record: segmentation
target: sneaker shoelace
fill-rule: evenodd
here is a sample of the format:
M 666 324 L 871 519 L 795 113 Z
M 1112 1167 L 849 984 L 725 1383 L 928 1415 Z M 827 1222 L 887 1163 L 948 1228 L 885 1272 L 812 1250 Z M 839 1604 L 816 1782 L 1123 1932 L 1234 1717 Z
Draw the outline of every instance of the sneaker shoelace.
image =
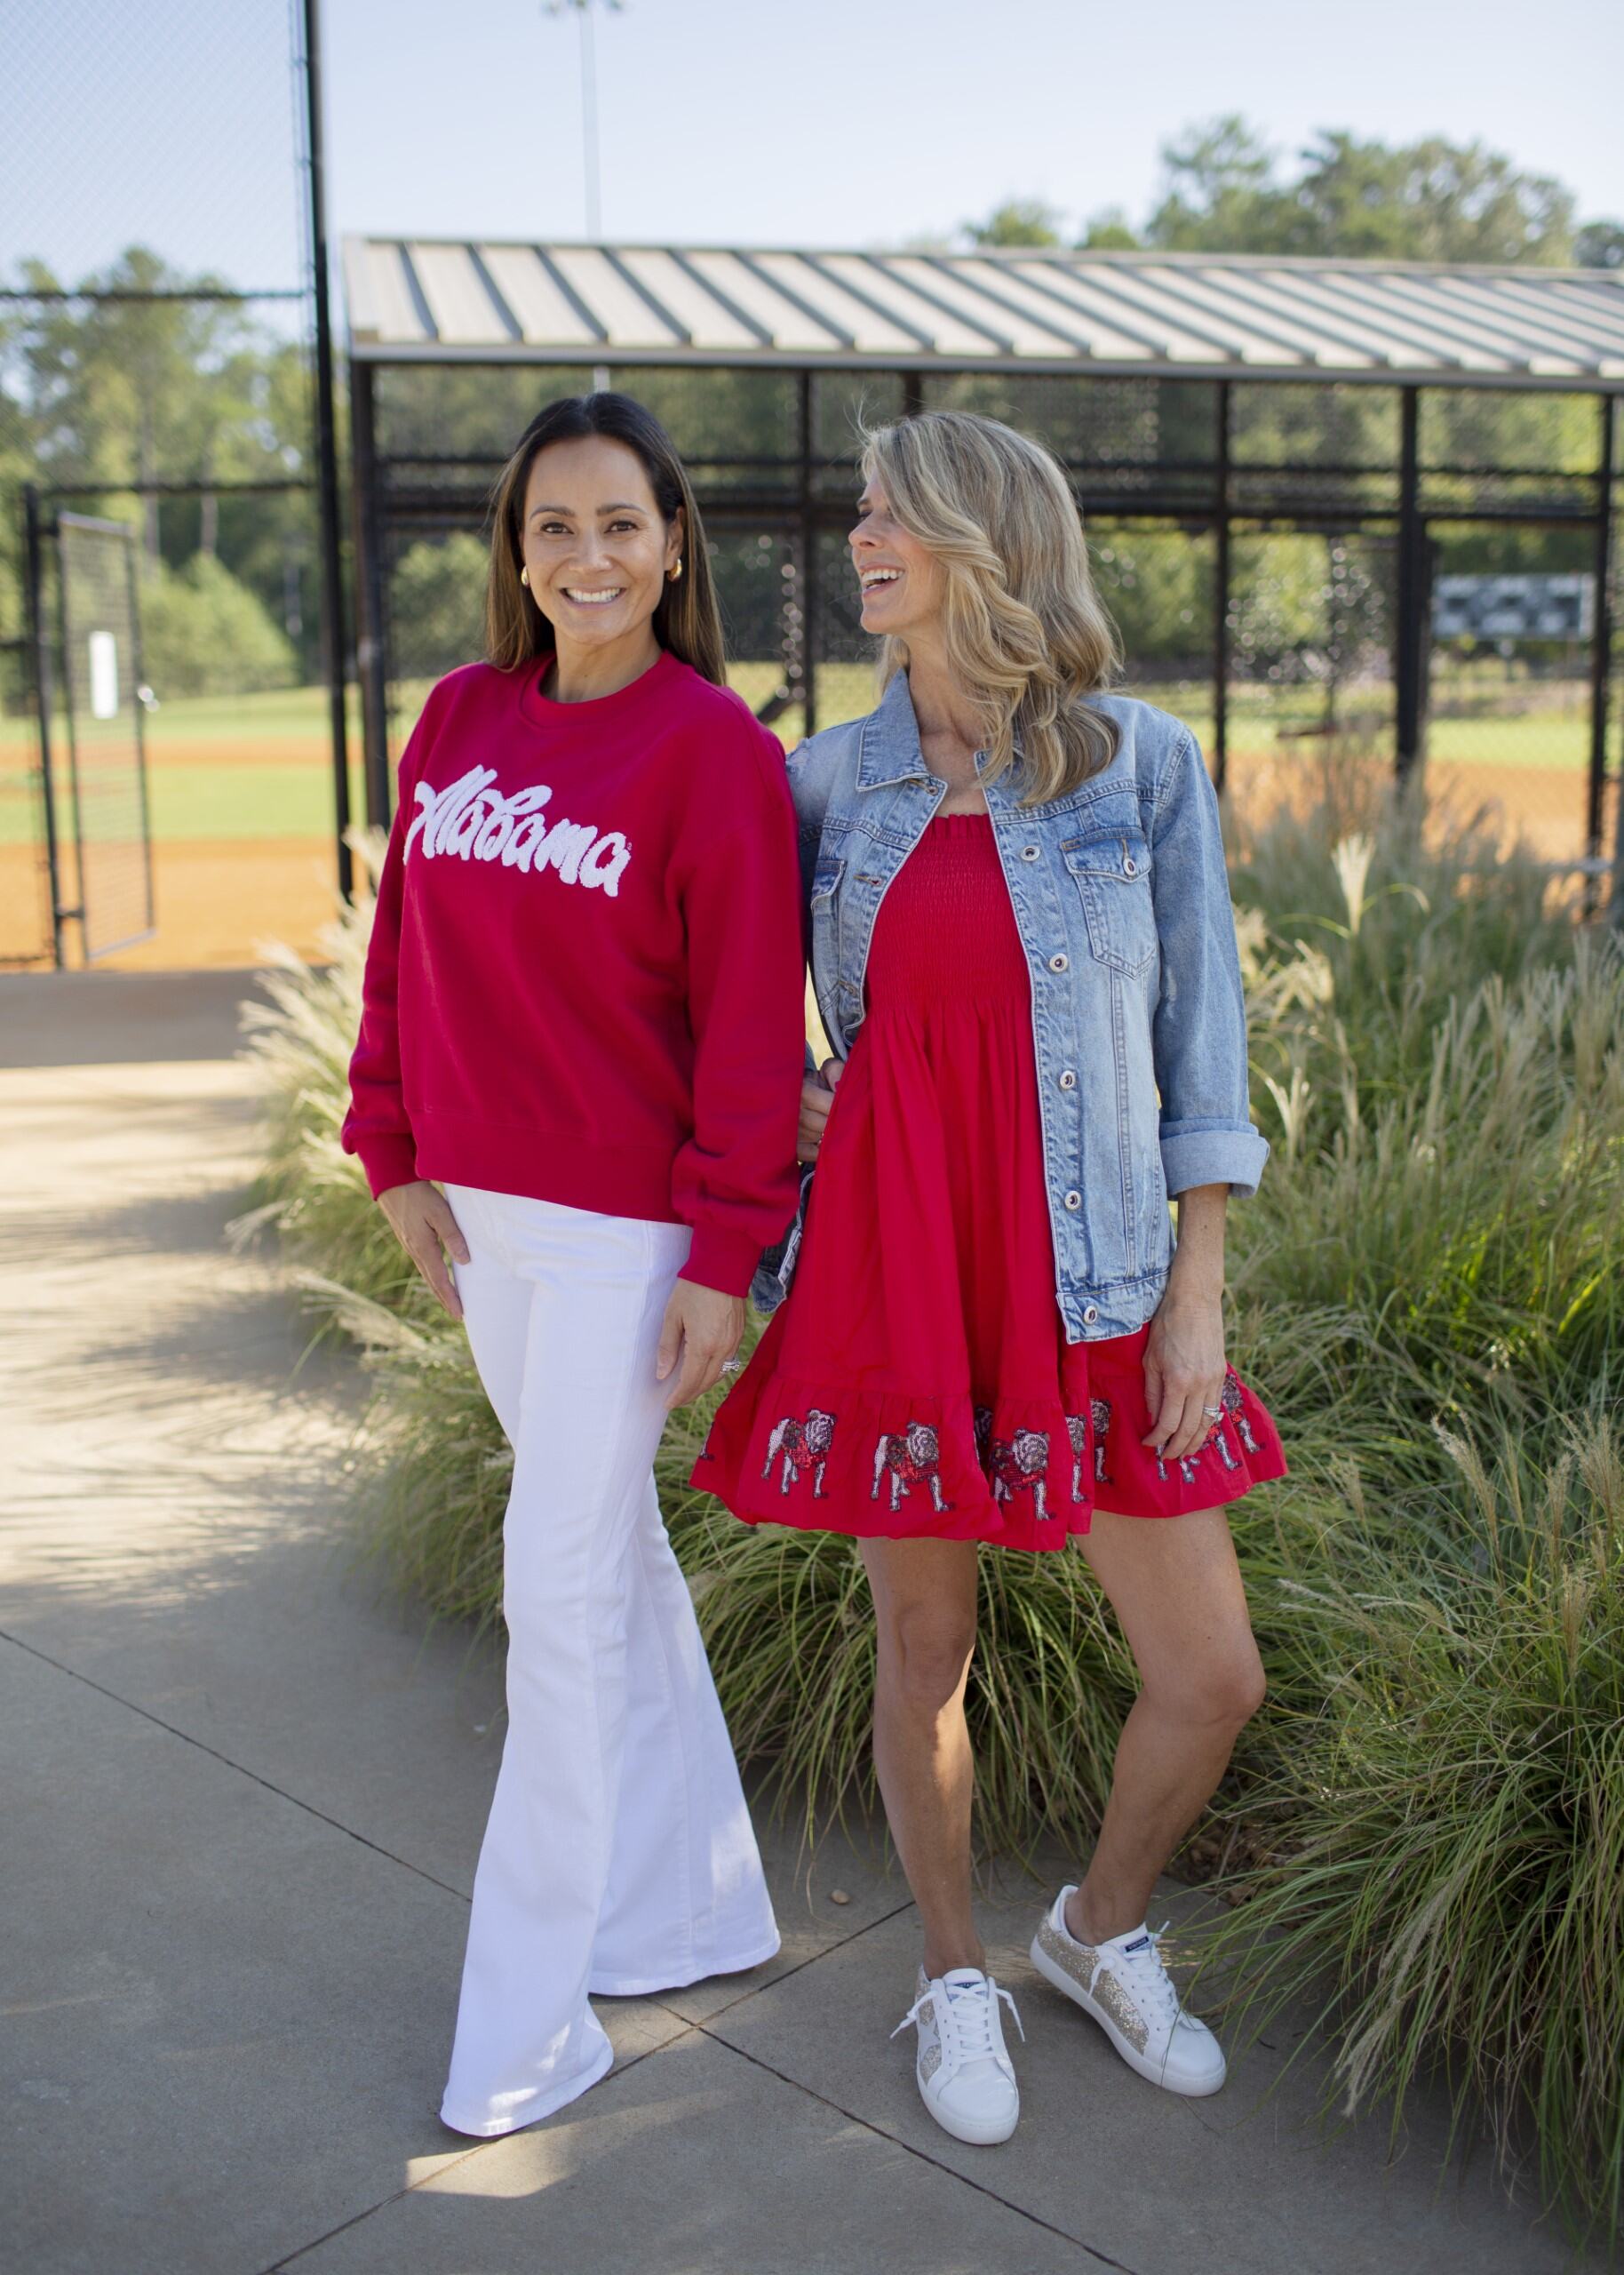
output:
M 1109 1963 L 1114 1967 L 1118 1960 L 1130 1976 L 1133 1993 L 1151 2018 L 1171 2030 L 1181 2017 L 1182 2010 L 1179 1996 L 1160 1955 L 1159 1945 L 1171 1923 L 1165 1920 L 1158 1930 L 1147 1930 L 1144 1947 L 1130 1952 L 1118 1944 L 1112 1951 Z
M 987 1975 L 984 1994 L 970 1984 L 953 1991 L 943 1985 L 945 1994 L 936 2010 L 938 2016 L 951 2032 L 956 2054 L 960 2061 L 996 2058 L 1000 2050 L 994 2040 L 993 2021 L 999 1999 L 1008 2005 L 1018 2032 L 1024 2043 L 1023 2027 L 1013 1995 Z M 937 1987 L 931 1983 L 919 1994 L 891 2034 L 892 2039 L 919 2019 L 920 2010 Z

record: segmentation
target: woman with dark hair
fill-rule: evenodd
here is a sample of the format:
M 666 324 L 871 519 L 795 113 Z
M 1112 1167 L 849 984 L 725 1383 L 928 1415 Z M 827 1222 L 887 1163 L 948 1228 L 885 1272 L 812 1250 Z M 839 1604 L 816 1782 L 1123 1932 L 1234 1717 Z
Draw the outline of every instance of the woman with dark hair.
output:
M 509 1728 L 478 1870 L 443 2122 L 481 2137 L 532 2124 L 587 2089 L 613 2060 L 588 1994 L 641 1995 L 761 1963 L 779 1942 L 747 1810 L 690 1601 L 664 1528 L 650 1467 L 667 1410 L 710 1388 L 738 1345 L 753 1264 L 793 1202 L 796 1100 L 805 1028 L 793 825 L 779 745 L 723 685 L 722 636 L 699 518 L 684 471 L 659 423 L 629 397 L 604 392 L 548 405 L 522 435 L 495 491 L 484 660 L 435 685 L 400 762 L 399 806 L 379 888 L 344 1140 L 423 1279 L 466 1329 L 480 1376 L 514 1451 L 503 1543 Z
M 1270 1417 L 1226 1361 L 1222 1301 L 1226 1204 L 1254 1189 L 1269 1149 L 1249 1121 L 1245 1010 L 1215 796 L 1190 730 L 1158 709 L 1106 691 L 1115 651 L 1064 473 L 1041 447 L 993 419 L 929 411 L 870 435 L 851 549 L 865 628 L 881 638 L 882 699 L 870 717 L 817 734 L 790 759 L 818 1004 L 835 1057 L 804 1090 L 800 1154 L 818 1163 L 792 1289 L 711 1432 L 694 1475 L 744 1518 L 856 1536 L 878 1614 L 874 1761 L 892 1832 L 919 1912 L 923 1952 L 912 2003 L 918 2087 L 934 2119 L 961 2141 L 991 2144 L 1014 2132 L 1019 2092 L 971 1903 L 972 1760 L 963 1702 L 976 1634 L 980 1548 L 1052 1554 L 1077 1541 L 1118 1615 L 1142 1674 L 1093 1856 L 1043 1912 L 1031 1948 L 1034 1968 L 1100 2026 L 1131 2070 L 1164 2089 L 1198 2097 L 1222 2087 L 1226 2065 L 1215 2036 L 1182 2006 L 1145 1916 L 1158 1878 L 1215 1787 L 1263 1681 L 1224 1506 L 1286 1465 Z

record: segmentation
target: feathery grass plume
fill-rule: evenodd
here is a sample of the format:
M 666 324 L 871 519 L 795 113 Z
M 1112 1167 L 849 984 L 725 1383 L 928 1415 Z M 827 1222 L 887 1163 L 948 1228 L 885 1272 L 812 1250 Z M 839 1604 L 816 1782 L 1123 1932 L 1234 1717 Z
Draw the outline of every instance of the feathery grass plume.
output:
M 322 932 L 323 961 L 308 962 L 286 946 L 270 943 L 260 950 L 261 986 L 270 1002 L 247 1001 L 240 1010 L 244 1053 L 259 1078 L 264 1140 L 254 1205 L 227 1229 L 239 1243 L 271 1228 L 290 1261 L 309 1266 L 318 1278 L 426 1321 L 437 1307 L 372 1200 L 360 1162 L 342 1151 L 338 1139 L 348 1102 L 347 1070 L 359 1027 L 362 975 L 375 904 L 360 893 Z M 385 842 L 381 831 L 347 832 L 362 882 L 378 874 Z M 335 1325 L 312 1287 L 306 1303 L 325 1329 Z
M 1458 2128 L 1481 2105 L 1509 2166 L 1532 2132 L 1541 2191 L 1580 2229 L 1617 2234 L 1624 2207 L 1624 1450 L 1615 1397 L 1596 1396 L 1570 1419 L 1498 1435 L 1487 1455 L 1471 1437 L 1446 1435 L 1450 1470 L 1432 1489 L 1411 1542 L 1355 1521 L 1316 1537 L 1275 1576 L 1278 1600 L 1265 1609 L 1278 1656 L 1301 1665 L 1300 1696 L 1319 1688 L 1319 1704 L 1275 1719 L 1274 1744 L 1237 1808 L 1274 1834 L 1273 1854 L 1219 1882 L 1239 1904 L 1197 1932 L 1200 1958 L 1230 1983 L 1230 2015 L 1262 2028 L 1288 2005 L 1314 2004 L 1338 2041 L 1333 2088 L 1348 2110 L 1389 2101 L 1397 2128 L 1409 2092 L 1438 2068 L 1448 2077 Z

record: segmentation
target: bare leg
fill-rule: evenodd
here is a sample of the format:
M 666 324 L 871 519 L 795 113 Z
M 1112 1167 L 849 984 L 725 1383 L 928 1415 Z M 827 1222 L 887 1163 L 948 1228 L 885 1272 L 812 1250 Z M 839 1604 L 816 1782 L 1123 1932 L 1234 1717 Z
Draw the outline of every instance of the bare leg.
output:
M 1236 1737 L 1262 1701 L 1264 1682 L 1226 1516 L 1220 1509 L 1149 1521 L 1096 1510 L 1083 1548 L 1121 1624 L 1141 1673 L 1142 1688 L 1124 1725 L 1115 1759 L 1112 1788 L 1092 1863 L 1068 1905 L 1067 1928 L 1079 1941 L 1095 1944 L 1144 1921 L 1157 1880 L 1223 1776 Z
M 888 1821 L 924 1928 L 926 1972 L 934 1978 L 959 1966 L 984 1969 L 984 1953 L 972 1918 L 970 1827 L 974 1768 L 964 1712 L 964 1695 L 975 1641 L 977 1592 L 977 1553 L 975 1542 L 871 1540 L 861 1545 L 877 1613 L 878 1656 L 874 1721 L 874 1757 Z

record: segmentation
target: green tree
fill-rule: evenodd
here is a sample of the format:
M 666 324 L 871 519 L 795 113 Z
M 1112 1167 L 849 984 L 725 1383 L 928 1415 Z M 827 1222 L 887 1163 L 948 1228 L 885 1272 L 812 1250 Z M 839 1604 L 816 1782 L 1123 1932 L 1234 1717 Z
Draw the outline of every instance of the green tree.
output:
M 479 538 L 466 532 L 455 532 L 441 541 L 420 540 L 406 549 L 394 572 L 389 603 L 391 660 L 394 671 L 403 678 L 435 678 L 481 656 L 483 646 L 482 609 L 489 560 L 488 547 Z
M 292 648 L 258 599 L 216 558 L 199 553 L 178 573 L 161 562 L 151 563 L 141 583 L 142 667 L 159 699 L 219 692 L 243 693 L 290 685 L 296 675 Z
M 1280 251 L 1280 209 L 1286 197 L 1275 178 L 1275 156 L 1241 116 L 1231 115 L 1185 130 L 1182 136 L 1164 145 L 1160 155 L 1167 186 L 1144 231 L 1145 243 L 1169 250 Z
M 1129 223 L 1123 208 L 1111 205 L 1098 212 L 1087 222 L 1078 249 L 1105 251 L 1131 251 L 1139 249 L 1141 240 Z
M 1572 193 L 1552 178 L 1520 171 L 1504 154 L 1435 136 L 1397 147 L 1341 130 L 1322 130 L 1302 156 L 1295 178 L 1281 179 L 1275 156 L 1244 118 L 1232 115 L 1190 129 L 1163 149 L 1166 191 L 1147 223 L 1145 243 L 1168 250 L 1499 263 L 1567 263 L 1574 254 L 1574 206 Z
M 964 224 L 964 233 L 971 243 L 978 247 L 999 248 L 1027 247 L 1046 248 L 1058 247 L 1063 242 L 1058 227 L 1061 216 L 1057 209 L 1038 199 L 1007 200 L 995 208 L 983 222 Z
M 1575 234 L 1573 258 L 1579 266 L 1607 269 L 1617 269 L 1624 266 L 1624 221 L 1596 220 L 1581 226 Z

